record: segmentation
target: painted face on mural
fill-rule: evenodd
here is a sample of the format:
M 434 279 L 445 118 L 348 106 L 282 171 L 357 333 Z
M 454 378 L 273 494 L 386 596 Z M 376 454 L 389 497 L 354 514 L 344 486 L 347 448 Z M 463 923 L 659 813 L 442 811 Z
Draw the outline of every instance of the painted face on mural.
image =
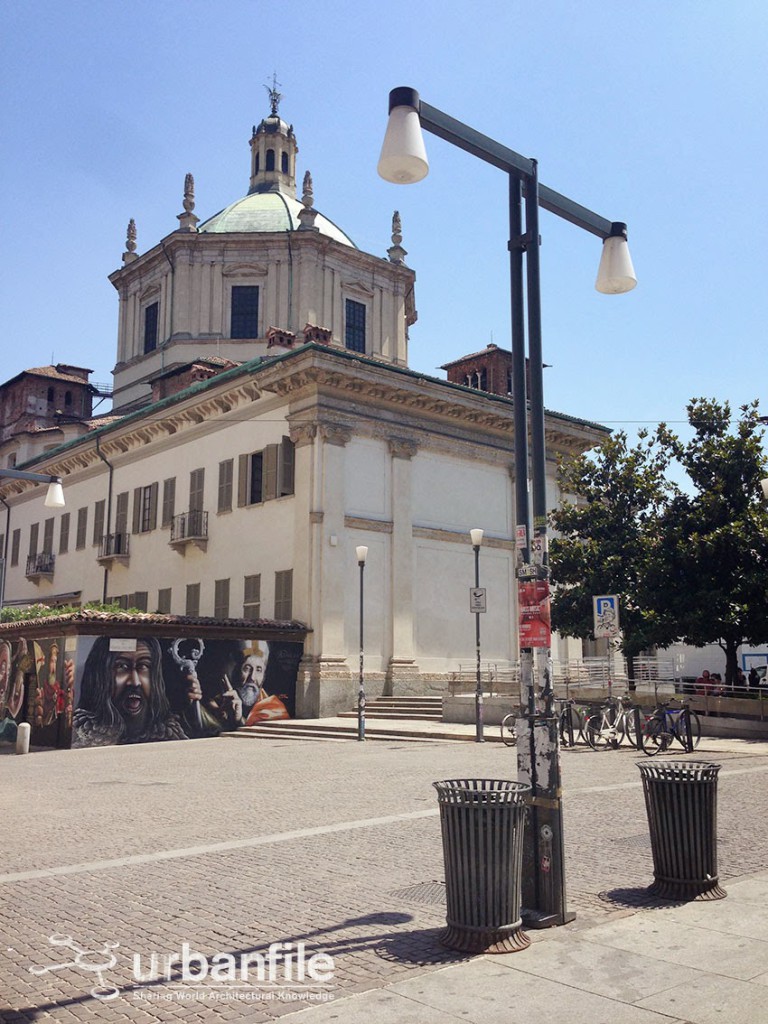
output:
M 145 643 L 138 641 L 135 651 L 121 652 L 115 655 L 112 664 L 112 702 L 122 715 L 130 729 L 140 729 L 143 725 L 148 713 L 151 688 L 151 660 L 149 648 Z
M 264 679 L 265 661 L 263 657 L 256 655 L 250 655 L 245 658 L 241 667 L 241 677 L 244 689 L 247 686 L 255 686 L 257 690 L 261 688 Z
M 0 711 L 2 711 L 9 685 L 11 663 L 10 648 L 5 641 L 0 644 Z

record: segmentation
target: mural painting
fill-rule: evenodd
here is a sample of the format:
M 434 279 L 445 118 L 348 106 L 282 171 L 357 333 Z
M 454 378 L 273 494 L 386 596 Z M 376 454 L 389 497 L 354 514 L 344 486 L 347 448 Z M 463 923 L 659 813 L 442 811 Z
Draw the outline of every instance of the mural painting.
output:
M 105 637 L 78 639 L 78 672 L 71 744 L 75 747 L 174 740 L 212 736 L 261 721 L 294 717 L 296 678 L 303 647 L 299 642 L 238 641 L 194 638 L 160 639 L 152 637 L 127 639 Z
M 42 746 L 69 746 L 74 696 L 74 663 L 71 658 L 62 657 L 63 639 L 30 641 L 21 638 L 10 641 L 0 640 L 0 740 L 15 741 L 18 723 L 29 721 L 33 729 L 33 742 Z

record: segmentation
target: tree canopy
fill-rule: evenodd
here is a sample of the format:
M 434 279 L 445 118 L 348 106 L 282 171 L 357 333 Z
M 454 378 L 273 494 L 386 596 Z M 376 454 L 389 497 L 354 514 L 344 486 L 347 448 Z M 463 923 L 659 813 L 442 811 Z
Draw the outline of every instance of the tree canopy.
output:
M 551 542 L 550 563 L 555 590 L 552 603 L 553 626 L 562 634 L 581 637 L 592 636 L 592 595 L 618 594 L 621 601 L 622 650 L 629 660 L 650 646 L 665 648 L 678 639 L 697 646 L 718 642 L 726 655 L 726 681 L 735 682 L 738 645 L 768 643 L 768 506 L 762 497 L 760 482 L 768 473 L 762 442 L 764 432 L 755 402 L 741 408 L 739 417 L 732 417 L 729 404 L 699 397 L 687 405 L 690 439 L 683 440 L 663 423 L 652 433 L 643 430 L 632 447 L 623 431 L 615 434 L 599 449 L 561 466 L 561 488 L 566 498 L 550 518 L 557 535 Z

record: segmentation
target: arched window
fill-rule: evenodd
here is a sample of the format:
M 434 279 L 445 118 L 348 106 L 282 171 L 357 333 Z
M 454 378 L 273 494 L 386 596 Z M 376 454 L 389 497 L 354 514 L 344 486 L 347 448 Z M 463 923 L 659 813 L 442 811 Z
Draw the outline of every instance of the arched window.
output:
M 275 154 L 274 150 L 270 149 L 266 151 L 266 170 L 267 172 L 275 170 Z
M 281 169 L 284 174 L 288 174 L 288 157 L 287 153 L 283 152 L 281 156 Z

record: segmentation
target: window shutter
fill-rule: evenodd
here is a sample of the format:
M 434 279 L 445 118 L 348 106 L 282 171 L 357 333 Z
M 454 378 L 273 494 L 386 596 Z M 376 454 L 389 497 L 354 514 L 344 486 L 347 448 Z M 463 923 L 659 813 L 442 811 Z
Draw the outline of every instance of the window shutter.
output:
M 239 455 L 238 462 L 238 500 L 237 498 L 238 507 L 245 507 L 248 503 L 249 481 L 249 466 L 250 458 L 248 454 Z
M 43 552 L 47 554 L 52 554 L 53 550 L 54 518 L 45 519 L 44 530 Z
M 164 481 L 163 500 L 162 521 L 161 525 L 164 527 L 170 526 L 174 517 L 175 503 L 175 488 L 176 478 L 169 478 Z
M 148 530 L 155 530 L 157 523 L 158 487 L 158 483 L 156 482 L 150 486 L 150 498 L 149 517 Z
M 29 556 L 33 558 L 37 554 L 39 530 L 39 523 L 31 524 L 30 531 L 29 552 Z
M 190 477 L 190 492 L 189 511 L 203 511 L 204 499 L 204 469 L 200 468 L 191 472 Z
M 295 486 L 295 448 L 294 444 L 289 437 L 283 436 L 281 444 L 280 475 L 279 488 L 279 495 L 290 495 L 294 494 Z
M 278 497 L 278 454 L 279 446 L 275 444 L 267 446 L 264 450 L 262 476 L 263 482 L 262 499 L 265 501 Z
M 141 532 L 142 489 L 143 488 L 139 487 L 134 489 L 133 506 L 133 521 L 132 530 L 135 535 Z

